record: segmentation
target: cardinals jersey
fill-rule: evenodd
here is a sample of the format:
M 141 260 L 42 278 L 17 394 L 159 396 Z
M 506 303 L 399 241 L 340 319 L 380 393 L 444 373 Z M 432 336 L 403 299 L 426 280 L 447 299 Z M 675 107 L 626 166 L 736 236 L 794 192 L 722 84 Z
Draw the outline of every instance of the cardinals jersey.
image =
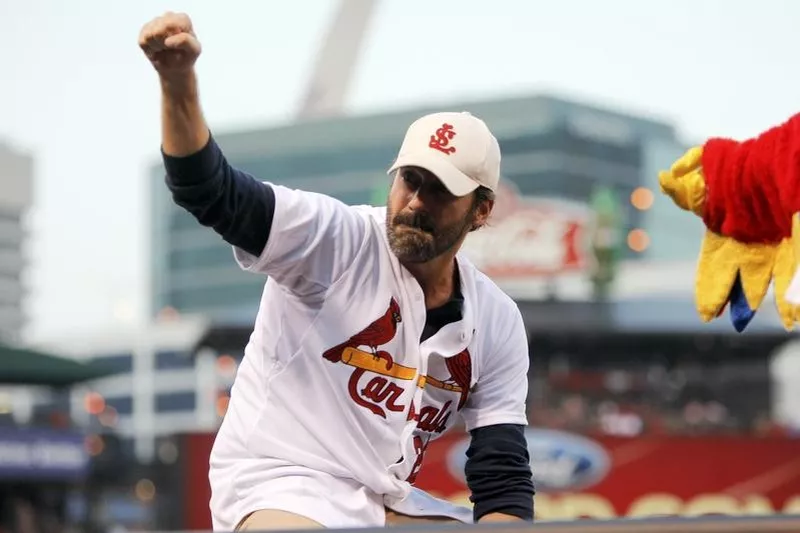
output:
M 462 420 L 467 430 L 495 424 L 526 424 L 528 345 L 522 317 L 515 303 L 461 255 L 456 258 L 464 301 L 462 320 L 445 326 L 420 343 L 427 315 L 422 287 L 392 253 L 386 237 L 385 208 L 347 206 L 328 196 L 294 190 L 273 184 L 276 210 L 267 244 L 259 258 L 234 247 L 234 257 L 243 270 L 268 275 L 253 332 L 233 386 L 228 410 L 217 437 L 211 457 L 212 511 L 218 524 L 235 525 L 234 495 L 243 495 L 276 476 L 274 464 L 295 465 L 358 482 L 391 506 L 407 498 L 429 443 Z

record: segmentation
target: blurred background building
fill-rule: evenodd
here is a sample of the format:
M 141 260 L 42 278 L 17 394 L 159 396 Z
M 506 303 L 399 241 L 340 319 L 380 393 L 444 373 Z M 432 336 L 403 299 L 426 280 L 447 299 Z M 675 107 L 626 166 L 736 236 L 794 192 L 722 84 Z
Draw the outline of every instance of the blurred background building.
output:
M 34 161 L 31 155 L 17 150 L 6 144 L 0 143 L 0 220 L 0 341 L 17 341 L 25 323 L 24 298 L 25 294 L 24 271 L 27 265 L 25 241 L 27 228 L 26 217 L 32 202 Z

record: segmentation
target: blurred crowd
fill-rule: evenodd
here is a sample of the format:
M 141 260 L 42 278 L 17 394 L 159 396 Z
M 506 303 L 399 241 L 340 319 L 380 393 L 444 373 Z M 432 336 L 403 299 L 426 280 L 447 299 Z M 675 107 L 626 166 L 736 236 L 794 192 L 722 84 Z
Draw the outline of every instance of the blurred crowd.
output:
M 772 419 L 767 412 L 748 419 L 742 419 L 717 400 L 705 401 L 693 400 L 683 404 L 649 403 L 636 403 L 610 397 L 604 398 L 571 393 L 554 395 L 544 404 L 532 404 L 529 410 L 529 419 L 532 426 L 586 433 L 598 433 L 617 436 L 672 435 L 746 434 L 758 436 L 792 436 L 792 431 Z
M 770 412 L 770 379 L 757 368 L 738 368 L 733 364 L 700 366 L 695 363 L 685 363 L 669 369 L 656 365 L 640 368 L 554 369 L 532 376 L 530 389 L 529 420 L 532 426 L 578 432 L 619 436 L 742 434 L 761 436 L 794 436 L 793 431 L 772 419 Z
M 0 533 L 38 533 L 42 532 L 53 533 L 64 531 L 64 527 L 61 510 L 63 503 L 63 492 L 51 487 L 41 485 L 21 484 L 5 484 L 0 486 Z

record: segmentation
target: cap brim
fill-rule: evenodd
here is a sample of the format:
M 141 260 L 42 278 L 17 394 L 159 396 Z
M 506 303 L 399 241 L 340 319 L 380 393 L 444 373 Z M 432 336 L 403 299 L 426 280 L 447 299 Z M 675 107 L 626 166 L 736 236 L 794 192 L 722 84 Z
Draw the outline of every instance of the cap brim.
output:
M 468 195 L 477 189 L 480 184 L 462 172 L 451 163 L 435 154 L 422 154 L 400 156 L 386 173 L 391 173 L 402 167 L 418 167 L 427 170 L 437 177 L 453 195 L 459 197 Z

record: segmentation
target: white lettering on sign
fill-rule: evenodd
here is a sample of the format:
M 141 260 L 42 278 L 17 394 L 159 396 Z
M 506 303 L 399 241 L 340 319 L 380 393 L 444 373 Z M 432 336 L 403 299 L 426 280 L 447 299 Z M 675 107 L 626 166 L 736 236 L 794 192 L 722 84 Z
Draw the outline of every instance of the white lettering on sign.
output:
M 81 468 L 86 464 L 87 459 L 82 446 L 73 443 L 45 441 L 24 442 L 10 441 L 0 441 L 0 468 L 63 469 L 76 469 Z

